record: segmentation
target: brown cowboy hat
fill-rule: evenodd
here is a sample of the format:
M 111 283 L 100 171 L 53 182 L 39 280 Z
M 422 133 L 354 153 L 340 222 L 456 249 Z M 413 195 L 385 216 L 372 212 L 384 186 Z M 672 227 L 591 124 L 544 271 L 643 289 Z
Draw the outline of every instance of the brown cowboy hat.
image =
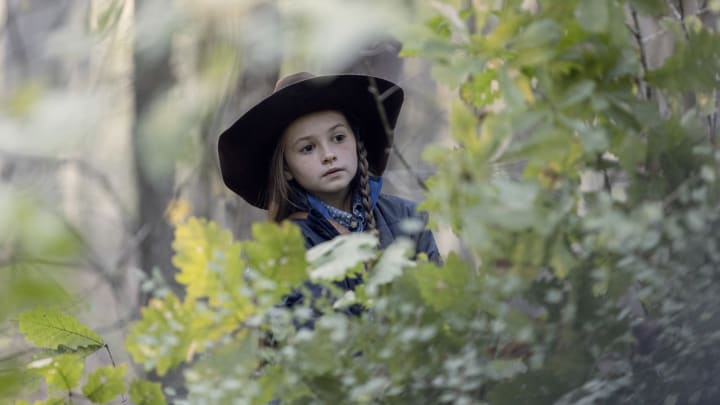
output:
M 360 128 L 360 137 L 366 146 L 368 162 L 372 173 L 379 175 L 385 170 L 389 153 L 390 141 L 380 115 L 376 97 L 370 89 L 374 80 L 390 130 L 394 129 L 404 97 L 402 89 L 392 82 L 376 77 L 357 75 L 314 76 L 308 73 L 297 73 L 278 80 L 273 93 L 243 115 L 231 126 L 220 135 L 218 145 L 220 168 L 225 185 L 257 208 L 267 209 L 267 191 L 272 155 L 284 131 L 294 120 L 308 113 L 329 109 L 341 111 Z

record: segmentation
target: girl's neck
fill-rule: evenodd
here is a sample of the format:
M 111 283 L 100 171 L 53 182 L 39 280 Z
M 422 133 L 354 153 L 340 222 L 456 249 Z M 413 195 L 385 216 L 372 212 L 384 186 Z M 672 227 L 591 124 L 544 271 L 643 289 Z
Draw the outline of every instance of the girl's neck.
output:
M 325 203 L 335 208 L 342 210 L 346 212 L 351 212 L 351 204 L 352 194 L 349 188 L 341 195 L 316 195 L 316 197 Z

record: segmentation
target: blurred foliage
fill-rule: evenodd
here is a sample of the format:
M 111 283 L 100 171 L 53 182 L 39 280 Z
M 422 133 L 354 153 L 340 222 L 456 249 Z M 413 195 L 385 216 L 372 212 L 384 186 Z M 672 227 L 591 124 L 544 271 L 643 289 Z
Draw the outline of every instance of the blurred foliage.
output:
M 265 403 L 278 398 L 284 403 L 609 403 L 717 403 L 720 397 L 715 381 L 720 361 L 720 319 L 716 313 L 719 255 L 716 229 L 720 221 L 717 137 L 718 33 L 695 16 L 678 16 L 671 3 L 659 0 L 568 0 L 563 2 L 506 0 L 498 2 L 431 1 L 426 22 L 407 30 L 405 55 L 430 59 L 435 78 L 457 92 L 449 102 L 453 147 L 429 146 L 423 156 L 437 168 L 422 203 L 435 224 L 448 225 L 459 238 L 462 253 L 451 253 L 440 268 L 421 257 L 411 261 L 412 244 L 403 238 L 379 252 L 373 234 L 345 235 L 305 252 L 301 231 L 291 224 L 254 224 L 252 240 L 238 241 L 214 222 L 189 216 L 181 199 L 167 213 L 176 228 L 173 261 L 186 294 L 157 293 L 132 326 L 125 346 L 136 362 L 160 375 L 184 366 L 189 403 Z M 230 15 L 249 17 L 252 2 L 216 2 L 169 8 L 164 14 L 148 5 L 138 20 L 139 36 L 148 29 L 185 39 L 176 46 L 202 57 L 176 66 L 180 84 L 154 105 L 140 126 L 149 150 L 161 158 L 152 163 L 157 171 L 171 170 L 184 149 L 192 150 L 203 120 L 220 104 L 227 80 L 237 74 L 240 23 L 229 28 L 221 22 Z M 25 367 L 11 366 L 0 371 L 0 395 L 12 396 L 30 370 L 54 390 L 46 403 L 63 403 L 88 373 L 80 392 L 91 402 L 104 403 L 122 394 L 139 404 L 166 403 L 160 385 L 139 380 L 127 384 L 124 365 L 85 370 L 82 358 L 103 345 L 103 339 L 69 314 L 54 309 L 33 309 L 16 317 L 29 342 L 51 349 Z M 28 251 L 35 257 L 67 256 L 75 247 L 59 222 L 30 205 L 3 197 L 0 224 L 6 230 L 2 253 Z M 53 289 L 44 277 L 10 277 L 15 261 L 1 261 L 0 319 L 25 311 Z M 651 71 L 640 56 L 644 43 L 635 37 L 634 12 L 658 19 L 675 40 L 673 54 Z M 21 88 L 4 109 L 26 117 L 41 94 L 37 86 Z M 317 26 L 316 10 L 281 1 L 283 10 L 296 18 L 291 34 Z M 362 273 L 366 283 L 353 292 L 341 292 L 331 281 Z M 97 18 L 96 30 L 105 33 L 119 14 L 115 2 Z M 293 291 L 304 292 L 307 299 L 290 309 L 278 304 Z M 277 33 L 249 19 L 243 35 Z M 213 33 L 213 47 L 200 40 L 202 29 Z M 309 282 L 322 286 L 326 293 L 313 297 Z M 287 58 L 291 67 L 303 51 L 294 49 Z M 347 316 L 351 306 L 364 308 L 361 316 Z M 154 58 L 151 40 L 140 56 Z
M 29 396 L 38 392 L 47 392 L 50 396 L 47 400 L 34 402 L 37 404 L 74 403 L 73 397 L 81 397 L 92 403 L 103 404 L 111 402 L 121 396 L 125 403 L 125 394 L 129 393 L 131 398 L 136 404 L 165 405 L 165 398 L 158 384 L 136 378 L 128 385 L 125 380 L 127 364 L 102 366 L 86 371 L 85 362 L 86 357 L 103 348 L 111 355 L 109 347 L 97 333 L 78 321 L 73 315 L 51 308 L 36 308 L 19 315 L 17 319 L 19 329 L 27 341 L 38 347 L 46 347 L 50 349 L 35 354 L 33 360 L 22 367 L 17 367 L 9 373 L 0 373 L 0 381 L 7 392 L 0 391 L 6 397 L 18 396 L 17 389 L 11 391 L 7 388 L 20 386 L 24 394 Z M 45 387 L 36 385 L 38 378 L 43 381 Z M 27 402 L 19 400 L 16 404 L 27 404 Z

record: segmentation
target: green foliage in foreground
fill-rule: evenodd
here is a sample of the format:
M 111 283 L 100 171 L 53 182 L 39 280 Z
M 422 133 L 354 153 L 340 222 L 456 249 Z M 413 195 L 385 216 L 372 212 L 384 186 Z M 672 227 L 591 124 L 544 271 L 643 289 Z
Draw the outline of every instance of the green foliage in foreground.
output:
M 28 382 L 39 378 L 43 380 L 51 396 L 45 402 L 37 401 L 33 404 L 59 404 L 74 403 L 72 398 L 83 398 L 92 403 L 103 404 L 108 403 L 122 396 L 124 402 L 126 392 L 135 404 L 156 405 L 164 405 L 166 401 L 159 384 L 135 378 L 128 387 L 125 380 L 127 364 L 100 367 L 88 372 L 84 383 L 83 378 L 85 371 L 85 357 L 103 348 L 110 350 L 99 335 L 80 322 L 73 316 L 52 308 L 36 308 L 17 316 L 18 328 L 27 340 L 36 346 L 50 348 L 24 367 L 9 371 L 7 381 L 0 377 L 0 381 L 15 385 L 24 382 L 26 393 L 30 385 Z M 16 405 L 28 404 L 24 401 L 16 401 Z
M 234 241 L 228 231 L 202 219 L 191 219 L 177 227 L 175 240 L 177 281 L 187 288 L 183 299 L 171 294 L 151 299 L 125 343 L 134 360 L 159 374 L 184 365 L 190 403 L 266 402 L 281 398 L 283 403 L 538 403 L 716 403 L 720 397 L 714 380 L 720 363 L 718 304 L 720 199 L 716 102 L 718 82 L 718 33 L 689 17 L 679 22 L 661 0 L 541 2 L 537 11 L 524 10 L 519 0 L 507 0 L 495 9 L 465 10 L 439 6 L 416 47 L 405 52 L 430 57 L 436 77 L 459 90 L 450 116 L 455 148 L 430 147 L 424 156 L 437 167 L 423 205 L 436 223 L 448 224 L 460 238 L 462 254 L 451 254 L 440 267 L 423 259 L 410 260 L 411 244 L 403 239 L 379 252 L 373 235 L 346 235 L 306 252 L 299 229 L 289 224 L 255 224 L 251 241 Z M 631 16 L 634 11 L 663 17 L 664 28 L 677 35 L 675 52 L 660 68 L 650 71 L 642 63 Z M 97 402 L 126 391 L 135 403 L 163 403 L 159 387 L 140 382 L 125 384 L 121 367 L 90 372 L 83 394 Z M 72 362 L 73 351 L 33 364 L 49 385 L 63 391 L 76 384 L 84 370 Z M 329 293 L 289 310 L 277 305 L 294 289 L 306 290 L 305 279 L 324 286 Z M 90 348 L 97 337 L 72 342 L 22 326 L 29 340 L 48 347 Z M 366 283 L 354 293 L 341 293 L 331 282 L 348 274 L 362 274 Z M 366 308 L 359 317 L 345 315 L 350 304 Z M 466 18 L 473 17 L 478 29 L 467 29 Z M 72 322 L 82 336 L 92 336 Z M 314 328 L 297 328 L 314 320 Z

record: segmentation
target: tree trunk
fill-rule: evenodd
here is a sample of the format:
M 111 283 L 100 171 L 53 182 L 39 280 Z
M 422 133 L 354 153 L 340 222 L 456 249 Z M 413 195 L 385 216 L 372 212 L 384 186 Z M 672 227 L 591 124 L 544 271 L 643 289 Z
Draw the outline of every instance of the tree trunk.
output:
M 171 52 L 171 36 L 156 37 L 155 47 L 149 48 L 137 40 L 148 40 L 136 36 L 133 53 L 134 103 L 134 116 L 132 140 L 136 188 L 138 197 L 136 231 L 147 235 L 140 246 L 138 266 L 149 275 L 157 267 L 176 295 L 182 296 L 180 287 L 174 280 L 174 270 L 171 263 L 171 245 L 173 233 L 171 227 L 164 219 L 164 212 L 173 195 L 174 181 L 174 172 L 159 173 L 150 171 L 148 165 L 155 157 L 148 154 L 143 146 L 146 141 L 145 137 L 153 135 L 143 133 L 142 126 L 154 103 L 174 84 L 175 80 L 170 62 Z M 138 3 L 136 18 L 149 3 Z M 144 306 L 148 297 L 141 294 L 139 304 Z

